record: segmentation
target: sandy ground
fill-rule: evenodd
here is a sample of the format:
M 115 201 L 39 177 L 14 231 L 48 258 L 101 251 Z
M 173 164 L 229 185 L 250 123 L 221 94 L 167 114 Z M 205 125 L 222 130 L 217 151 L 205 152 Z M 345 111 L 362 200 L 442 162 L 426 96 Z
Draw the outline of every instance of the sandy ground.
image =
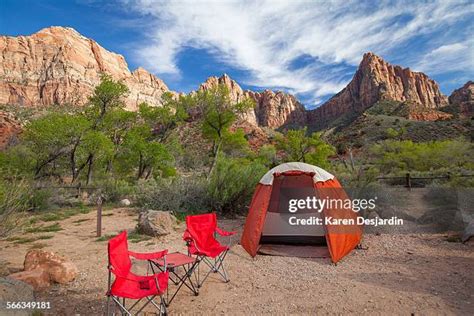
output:
M 236 237 L 226 261 L 231 283 L 224 283 L 213 274 L 200 290 L 200 296 L 195 296 L 185 289 L 180 292 L 169 308 L 170 314 L 232 314 L 236 315 L 261 314 L 365 314 L 432 315 L 461 315 L 474 314 L 474 246 L 447 242 L 443 235 L 380 235 L 366 234 L 363 244 L 368 250 L 356 250 L 336 266 L 330 264 L 329 259 L 310 259 L 287 257 L 258 256 L 253 260 L 239 245 Z M 47 245 L 43 248 L 61 254 L 72 260 L 78 267 L 80 272 L 76 280 L 68 285 L 55 285 L 45 291 L 37 293 L 37 301 L 51 301 L 52 308 L 46 315 L 99 315 L 104 313 L 107 276 L 106 242 L 97 242 L 95 236 L 95 213 L 75 215 L 59 223 L 65 229 L 54 234 L 54 238 L 40 241 Z M 130 249 L 136 251 L 152 251 L 165 249 L 186 252 L 181 236 L 185 226 L 181 225 L 176 232 L 165 237 L 130 244 Z M 123 229 L 132 229 L 136 223 L 136 214 L 126 209 L 115 209 L 104 212 L 113 215 L 104 217 L 104 234 L 113 234 Z M 15 245 L 6 241 L 0 241 L 0 252 L 2 260 L 6 260 L 11 268 L 21 268 L 24 256 L 31 244 Z M 220 220 L 222 228 L 242 231 L 243 220 Z M 144 265 L 137 262 L 136 271 L 143 271 Z

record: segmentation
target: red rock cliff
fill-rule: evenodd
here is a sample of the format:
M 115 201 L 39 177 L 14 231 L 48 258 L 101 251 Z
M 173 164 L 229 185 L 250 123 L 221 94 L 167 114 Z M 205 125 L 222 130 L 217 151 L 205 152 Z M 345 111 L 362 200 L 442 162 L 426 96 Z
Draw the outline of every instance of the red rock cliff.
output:
M 278 128 L 285 125 L 290 124 L 303 126 L 306 122 L 306 111 L 303 105 L 292 95 L 279 91 L 265 90 L 261 92 L 256 92 L 248 90 L 243 90 L 235 81 L 225 74 L 220 77 L 210 77 L 202 84 L 199 89 L 204 90 L 222 84 L 226 86 L 230 93 L 231 100 L 235 102 L 239 102 L 246 98 L 252 98 L 255 102 L 255 108 L 244 115 L 243 119 L 249 123 L 263 127 Z
M 135 109 L 138 104 L 145 101 L 153 105 L 159 105 L 163 93 L 169 90 L 163 81 L 141 68 L 139 68 L 131 73 L 123 56 L 106 50 L 94 41 L 83 36 L 72 28 L 58 27 L 50 27 L 42 30 L 30 36 L 0 36 L 0 104 L 9 104 L 33 106 L 70 103 L 76 105 L 83 105 L 94 88 L 99 82 L 101 73 L 106 73 L 119 80 L 123 80 L 130 90 L 127 100 L 127 108 Z
M 386 62 L 381 58 L 372 53 L 365 53 L 358 69 L 350 83 L 341 91 L 317 109 L 308 112 L 308 121 L 312 124 L 324 124 L 325 122 L 350 112 L 360 112 L 366 109 L 381 100 L 409 101 L 423 106 L 427 108 L 438 108 L 448 104 L 447 97 L 440 92 L 438 84 L 423 73 L 419 72 L 414 72 L 407 68 L 392 65 Z

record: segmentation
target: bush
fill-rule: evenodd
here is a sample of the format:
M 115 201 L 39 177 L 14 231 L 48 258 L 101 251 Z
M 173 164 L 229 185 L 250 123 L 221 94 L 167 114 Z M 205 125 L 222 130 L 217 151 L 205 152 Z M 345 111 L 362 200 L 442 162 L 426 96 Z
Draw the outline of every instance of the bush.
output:
M 105 199 L 105 201 L 114 203 L 119 201 L 124 198 L 128 198 L 135 193 L 135 187 L 126 181 L 117 179 L 109 179 L 111 178 L 99 181 L 94 182 L 94 186 L 100 189 Z
M 0 237 L 6 237 L 21 225 L 23 217 L 23 213 L 28 207 L 29 201 L 30 189 L 27 182 L 24 180 L 14 178 L 10 181 L 0 180 Z
M 144 208 L 167 211 L 172 211 L 178 213 L 186 212 L 207 211 L 209 206 L 206 191 L 206 181 L 203 177 L 193 176 L 187 177 L 179 177 L 164 179 L 151 180 L 139 183 L 137 190 L 136 199 L 138 205 Z
M 34 211 L 42 211 L 51 208 L 51 200 L 52 194 L 51 190 L 47 189 L 38 189 L 33 191 L 30 201 L 30 204 Z
M 216 210 L 223 213 L 234 213 L 244 211 L 250 202 L 253 193 L 256 185 L 267 169 L 263 164 L 242 159 L 234 159 L 226 158 L 222 156 L 218 161 L 215 169 L 210 178 L 208 189 L 208 193 L 211 207 Z

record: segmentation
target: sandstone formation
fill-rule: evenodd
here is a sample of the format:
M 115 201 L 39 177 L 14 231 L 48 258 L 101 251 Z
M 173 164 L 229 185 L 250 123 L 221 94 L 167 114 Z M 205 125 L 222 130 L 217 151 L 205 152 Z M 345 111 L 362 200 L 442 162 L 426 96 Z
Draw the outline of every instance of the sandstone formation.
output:
M 474 82 L 472 81 L 468 81 L 464 86 L 458 89 L 454 90 L 450 96 L 449 97 L 449 103 L 452 104 L 460 104 L 466 102 L 474 102 Z
M 464 86 L 460 88 L 453 91 L 449 98 L 449 104 L 458 108 L 458 112 L 463 116 L 468 116 L 473 115 L 474 111 L 474 81 L 468 81 Z
M 73 29 L 64 27 L 49 27 L 29 36 L 0 36 L 1 65 L 0 70 L 0 104 L 11 104 L 25 106 L 36 106 L 68 103 L 75 105 L 83 105 L 99 81 L 101 73 L 107 73 L 117 80 L 122 80 L 129 87 L 130 92 L 126 100 L 127 108 L 135 109 L 138 104 L 145 101 L 153 105 L 159 105 L 161 101 L 161 95 L 169 90 L 163 81 L 140 67 L 131 73 L 123 56 L 106 50 L 94 41 L 83 36 Z
M 308 119 L 311 124 L 325 124 L 326 122 L 341 116 L 347 113 L 356 113 L 361 112 L 381 100 L 408 101 L 413 102 L 427 108 L 438 108 L 448 105 L 447 97 L 442 94 L 439 89 L 438 84 L 423 73 L 411 71 L 409 68 L 403 68 L 399 66 L 394 66 L 386 62 L 381 58 L 372 53 L 365 53 L 358 69 L 350 83 L 346 87 L 317 109 L 308 112 Z
M 94 41 L 83 36 L 73 29 L 64 27 L 49 27 L 29 36 L 0 36 L 0 104 L 9 104 L 21 106 L 36 106 L 68 103 L 75 105 L 83 105 L 99 81 L 101 73 L 107 73 L 117 80 L 121 80 L 131 89 L 126 101 L 128 109 L 135 110 L 138 104 L 145 101 L 152 105 L 161 105 L 161 95 L 170 90 L 160 79 L 140 67 L 131 73 L 123 56 L 106 50 Z M 391 65 L 372 53 L 366 53 L 363 58 L 351 82 L 341 91 L 317 109 L 309 111 L 293 96 L 284 92 L 267 90 L 260 92 L 244 90 L 227 75 L 208 78 L 198 89 L 205 90 L 222 84 L 228 87 L 232 102 L 238 102 L 246 98 L 252 98 L 256 104 L 255 108 L 242 116 L 240 120 L 257 127 L 279 128 L 283 126 L 302 126 L 306 125 L 323 126 L 332 120 L 349 113 L 360 113 L 381 100 L 409 101 L 431 111 L 418 112 L 407 118 L 417 120 L 436 120 L 449 118 L 435 110 L 448 104 L 448 100 L 440 91 L 437 83 L 422 73 L 413 72 L 409 69 Z M 473 109 L 473 84 L 470 80 L 464 87 L 453 92 L 449 103 L 458 105 L 461 113 L 468 115 Z M 13 123 L 0 112 L 0 150 L 17 130 Z
M 428 110 L 430 111 L 412 112 L 410 113 L 405 117 L 410 120 L 421 121 L 435 121 L 448 120 L 452 118 L 452 115 L 450 114 L 439 111 L 433 110 Z
M 424 107 L 424 106 L 411 101 L 405 101 L 400 104 L 390 115 L 398 116 L 403 117 L 409 120 L 420 121 L 436 121 L 447 120 L 451 119 L 454 115 L 444 112 L 440 111 L 436 109 Z
M 12 274 L 9 276 L 12 278 L 23 281 L 33 286 L 35 290 L 42 289 L 49 287 L 52 282 L 63 284 L 73 281 L 77 275 L 78 271 L 77 267 L 70 261 L 52 252 L 34 249 L 29 251 L 25 256 L 24 267 L 24 271 Z
M 248 90 L 243 90 L 235 81 L 225 74 L 220 77 L 210 77 L 200 86 L 199 90 L 206 90 L 221 84 L 226 86 L 229 91 L 232 102 L 239 102 L 246 98 L 252 98 L 255 102 L 255 108 L 244 115 L 242 119 L 252 124 L 263 127 L 276 128 L 286 125 L 296 125 L 303 126 L 306 122 L 306 112 L 304 106 L 292 95 L 279 91 L 275 92 L 270 90 L 265 90 L 261 92 L 256 92 Z
M 4 149 L 9 144 L 14 142 L 16 135 L 20 132 L 21 128 L 19 122 L 15 119 L 11 113 L 5 112 L 0 110 L 0 150 Z

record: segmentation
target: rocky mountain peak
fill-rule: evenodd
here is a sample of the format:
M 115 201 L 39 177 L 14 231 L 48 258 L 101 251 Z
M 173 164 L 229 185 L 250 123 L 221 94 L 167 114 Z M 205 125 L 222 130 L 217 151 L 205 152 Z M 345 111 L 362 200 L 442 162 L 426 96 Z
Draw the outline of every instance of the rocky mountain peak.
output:
M 466 102 L 474 102 L 474 82 L 472 81 L 467 81 L 461 88 L 454 90 L 450 96 L 449 95 L 449 100 L 450 104 L 458 104 Z
M 140 102 L 147 102 L 153 105 L 161 105 L 161 95 L 169 89 L 161 80 L 141 68 L 131 73 L 123 56 L 107 50 L 91 39 L 87 38 L 72 28 L 55 26 L 43 29 L 36 33 L 29 36 L 0 36 L 0 58 L 2 62 L 0 68 L 0 104 L 16 104 L 26 106 L 36 106 L 67 103 L 77 105 L 85 104 L 94 87 L 98 84 L 102 73 L 107 73 L 117 80 L 121 80 L 129 87 L 130 92 L 126 100 L 127 108 L 135 109 Z
M 474 81 L 469 81 L 460 88 L 453 91 L 449 98 L 449 102 L 454 111 L 454 112 L 458 113 L 462 116 L 467 117 L 474 115 Z
M 392 65 L 373 53 L 369 52 L 364 55 L 358 69 L 350 83 L 341 91 L 317 109 L 309 112 L 308 118 L 311 123 L 319 125 L 343 115 L 347 113 L 354 113 L 361 112 L 370 107 L 379 101 L 386 100 L 401 101 L 399 102 L 409 101 L 427 108 L 437 108 L 442 107 L 448 104 L 447 97 L 440 92 L 438 84 L 423 73 L 411 71 L 409 68 L 403 68 L 396 65 Z
M 285 125 L 291 124 L 303 126 L 306 122 L 306 111 L 303 105 L 292 95 L 279 91 L 265 90 L 261 92 L 256 92 L 242 89 L 239 84 L 226 74 L 219 77 L 210 77 L 202 84 L 199 89 L 204 90 L 214 87 L 220 84 L 224 85 L 228 88 L 231 100 L 234 102 L 239 102 L 246 98 L 252 98 L 255 102 L 255 108 L 244 115 L 242 119 L 250 123 L 255 125 L 273 128 L 278 128 Z

